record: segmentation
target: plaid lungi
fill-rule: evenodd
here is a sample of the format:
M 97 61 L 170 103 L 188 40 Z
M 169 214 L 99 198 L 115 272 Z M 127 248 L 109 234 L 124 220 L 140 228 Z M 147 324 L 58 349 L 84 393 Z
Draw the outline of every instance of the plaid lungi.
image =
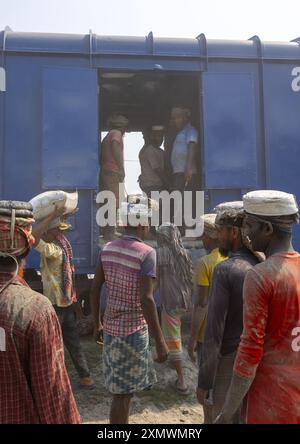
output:
M 112 394 L 131 394 L 145 389 L 153 385 L 157 380 L 150 348 L 148 330 L 146 325 L 142 329 L 128 336 L 122 337 L 109 335 L 104 333 L 103 365 L 105 385 L 108 391 Z

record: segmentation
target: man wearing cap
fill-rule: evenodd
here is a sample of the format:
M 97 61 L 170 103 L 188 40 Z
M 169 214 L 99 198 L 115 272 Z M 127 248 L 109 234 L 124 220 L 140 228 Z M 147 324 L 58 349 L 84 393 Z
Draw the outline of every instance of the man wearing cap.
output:
M 243 198 L 246 215 L 244 226 L 245 235 L 249 236 L 253 248 L 264 252 L 267 258 L 265 262 L 257 265 L 247 273 L 244 285 L 244 327 L 235 362 L 233 376 L 224 407 L 216 422 L 221 423 L 230 422 L 242 399 L 247 395 L 246 424 L 300 424 L 300 358 L 299 343 L 300 321 L 300 255 L 294 250 L 291 242 L 292 236 L 292 225 L 298 222 L 298 207 L 294 196 L 287 193 L 269 190 L 260 190 L 246 194 Z
M 64 343 L 70 355 L 79 377 L 78 389 L 92 389 L 95 385 L 93 380 L 90 376 L 90 372 L 80 342 L 76 320 L 76 313 L 80 309 L 77 305 L 72 247 L 63 232 L 71 227 L 66 222 L 66 218 L 62 216 L 65 210 L 64 208 L 55 210 L 48 217 L 37 223 L 33 231 L 35 242 L 35 249 L 40 253 L 41 259 L 41 273 L 43 285 L 43 293 L 52 303 L 59 319 L 62 330 Z
M 169 187 L 165 169 L 165 154 L 164 150 L 160 148 L 162 144 L 164 136 L 164 126 L 153 125 L 151 128 L 148 139 L 148 144 L 147 141 L 139 153 L 139 157 L 141 169 L 141 173 L 139 180 L 140 187 L 147 197 L 151 199 L 151 192 L 156 191 L 161 192 L 168 189 Z M 160 199 L 159 206 L 159 226 L 162 222 L 162 204 Z M 151 232 L 154 228 L 154 233 L 156 228 L 152 227 Z
M 217 265 L 214 270 L 210 292 L 207 321 L 202 351 L 202 365 L 199 370 L 197 395 L 199 401 L 203 406 L 207 401 L 208 392 L 212 389 L 212 421 L 216 418 L 222 408 L 232 375 L 234 361 L 243 328 L 243 284 L 247 271 L 258 263 L 258 259 L 246 246 L 241 233 L 241 227 L 244 215 L 243 202 L 228 202 L 216 208 L 217 213 L 216 222 L 219 228 L 218 235 L 219 247 L 231 253 L 229 259 Z M 240 412 L 238 411 L 234 419 L 235 424 L 240 422 Z
M 100 254 L 100 258 L 91 290 L 91 304 L 95 327 L 95 336 L 99 336 L 99 330 L 104 332 L 103 366 L 105 385 L 113 397 L 110 413 L 110 424 L 128 424 L 131 401 L 133 394 L 151 387 L 156 381 L 149 344 L 148 327 L 155 340 L 157 356 L 157 362 L 164 362 L 167 358 L 168 350 L 161 331 L 153 295 L 153 282 L 156 275 L 156 255 L 155 250 L 143 242 L 149 230 L 148 225 L 148 205 L 138 204 L 138 198 L 128 196 L 130 201 L 126 206 L 122 206 L 121 215 L 126 231 L 122 237 L 106 244 Z M 99 294 L 105 281 L 108 294 L 103 327 L 99 320 Z M 131 222 L 124 219 L 134 216 L 144 219 L 132 226 Z
M 80 416 L 73 395 L 64 361 L 63 344 L 59 322 L 51 304 L 44 296 L 32 290 L 21 277 L 22 271 L 22 262 L 29 252 L 34 242 L 32 231 L 33 218 L 31 205 L 23 202 L 0 201 L 0 325 L 2 333 L 0 339 L 0 424 L 75 424 L 80 423 Z
M 206 324 L 209 292 L 210 286 L 212 281 L 212 277 L 215 266 L 227 259 L 226 252 L 219 248 L 218 234 L 218 230 L 215 224 L 216 214 L 214 213 L 203 215 L 203 233 L 200 239 L 203 243 L 203 246 L 208 253 L 207 255 L 201 257 L 197 265 L 196 280 L 197 288 L 196 301 L 194 305 L 194 309 L 192 315 L 190 340 L 188 346 L 188 352 L 192 362 L 195 362 L 195 350 L 197 350 L 199 369 L 202 365 L 202 349 Z M 211 408 L 207 405 L 203 405 L 204 415 L 204 423 L 208 424 L 212 422 L 211 417 Z
M 100 191 L 110 191 L 114 194 L 116 201 L 116 209 L 118 209 L 120 205 L 119 185 L 124 182 L 125 177 L 124 160 L 124 150 L 123 137 L 129 122 L 127 118 L 119 114 L 115 114 L 110 116 L 107 123 L 109 130 L 108 134 L 106 135 L 101 144 L 100 163 L 101 168 L 100 173 Z M 104 239 L 108 240 L 112 240 L 115 233 L 115 227 L 107 226 L 103 228 Z
M 182 209 L 184 209 L 184 191 L 196 191 L 197 187 L 197 179 L 196 156 L 198 137 L 198 132 L 191 124 L 191 113 L 189 109 L 181 107 L 176 107 L 171 110 L 171 125 L 176 129 L 177 133 L 176 137 L 173 143 L 171 155 L 172 177 L 172 191 L 180 191 L 182 194 L 183 202 Z M 193 194 L 193 207 L 195 203 Z
M 149 137 L 149 143 L 145 143 L 139 154 L 139 158 L 141 169 L 141 174 L 139 178 L 140 187 L 150 199 L 152 191 L 158 191 L 160 192 L 168 188 L 166 180 L 165 170 L 164 165 L 165 167 L 164 151 L 160 148 L 163 142 L 164 132 L 164 126 L 153 125 Z

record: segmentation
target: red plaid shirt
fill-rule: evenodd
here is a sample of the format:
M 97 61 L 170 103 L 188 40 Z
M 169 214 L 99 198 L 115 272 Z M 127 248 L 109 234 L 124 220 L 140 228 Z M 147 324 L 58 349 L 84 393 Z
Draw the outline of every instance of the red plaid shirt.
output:
M 64 351 L 60 325 L 51 303 L 42 295 L 31 290 L 21 278 L 16 278 L 11 284 L 0 293 L 0 387 L 0 423 L 42 423 L 46 424 L 65 423 L 69 424 L 80 423 L 80 418 L 70 384 L 64 361 Z M 8 274 L 0 273 L 0 290 L 8 279 Z

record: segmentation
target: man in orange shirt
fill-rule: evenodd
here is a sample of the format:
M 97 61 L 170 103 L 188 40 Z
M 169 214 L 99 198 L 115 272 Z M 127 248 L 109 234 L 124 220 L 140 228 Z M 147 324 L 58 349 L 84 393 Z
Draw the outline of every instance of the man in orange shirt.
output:
M 264 252 L 268 260 L 257 265 L 247 273 L 244 283 L 244 327 L 235 362 L 233 376 L 224 406 L 215 423 L 229 423 L 236 410 L 247 393 L 246 424 L 300 424 L 300 354 L 297 336 L 300 329 L 300 254 L 294 251 L 291 241 L 292 237 L 292 225 L 298 222 L 298 208 L 294 195 L 273 190 L 258 190 L 246 194 L 243 198 L 246 217 L 244 224 L 244 234 L 249 236 L 253 249 Z

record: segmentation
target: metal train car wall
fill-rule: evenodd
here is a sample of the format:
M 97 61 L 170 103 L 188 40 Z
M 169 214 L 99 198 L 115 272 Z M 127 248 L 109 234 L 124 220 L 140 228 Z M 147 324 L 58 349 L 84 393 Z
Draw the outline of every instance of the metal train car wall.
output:
M 76 269 L 79 274 L 93 273 L 97 257 L 96 193 L 98 188 L 100 131 L 104 131 L 108 114 L 116 109 L 130 117 L 130 131 L 140 131 L 155 114 L 166 121 L 171 106 L 182 103 L 192 108 L 194 125 L 199 128 L 199 179 L 206 198 L 206 209 L 210 209 L 221 201 L 239 199 L 246 191 L 260 188 L 277 189 L 294 193 L 300 202 L 300 38 L 290 42 L 263 42 L 256 36 L 246 41 L 209 40 L 202 34 L 194 39 L 154 38 L 151 32 L 147 37 L 127 37 L 97 36 L 91 32 L 86 35 L 19 33 L 7 28 L 0 33 L 0 199 L 28 200 L 42 191 L 51 189 L 78 190 L 80 211 L 73 219 L 74 229 L 70 235 L 74 251 Z M 38 268 L 38 256 L 33 252 L 29 259 L 29 266 Z M 300 248 L 299 229 L 295 228 L 296 247 Z

